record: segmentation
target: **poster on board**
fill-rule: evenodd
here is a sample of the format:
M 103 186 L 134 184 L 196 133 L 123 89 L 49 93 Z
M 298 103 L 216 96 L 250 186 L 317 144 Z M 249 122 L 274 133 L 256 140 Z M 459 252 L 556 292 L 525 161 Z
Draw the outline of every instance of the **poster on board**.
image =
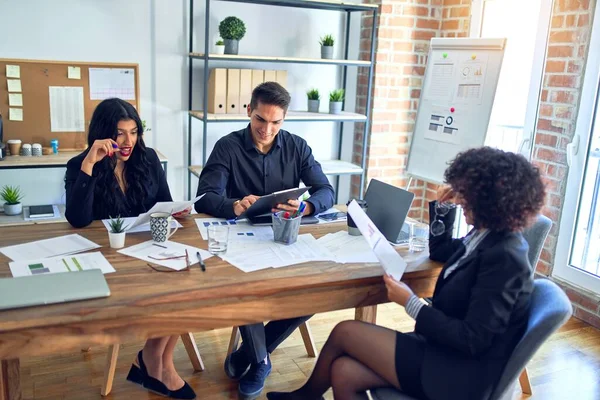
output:
M 429 121 L 428 126 L 424 132 L 424 138 L 430 140 L 447 143 L 459 144 L 465 135 L 465 128 L 466 124 L 463 118 L 461 118 L 461 112 L 453 107 L 437 105 L 432 105 L 429 115 Z
M 478 105 L 481 104 L 483 95 L 488 57 L 486 53 L 474 54 L 467 58 L 462 60 L 458 64 L 458 80 L 455 92 L 454 103 Z

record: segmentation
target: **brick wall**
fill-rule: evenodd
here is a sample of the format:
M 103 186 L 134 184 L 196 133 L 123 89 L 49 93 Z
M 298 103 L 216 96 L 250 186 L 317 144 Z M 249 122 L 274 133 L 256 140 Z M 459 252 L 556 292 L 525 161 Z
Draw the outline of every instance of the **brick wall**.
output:
M 470 17 L 470 0 L 373 0 L 369 3 L 380 5 L 380 16 L 376 23 L 377 31 L 376 64 L 374 75 L 372 105 L 372 124 L 368 142 L 367 177 L 365 184 L 373 177 L 400 187 L 406 187 L 408 181 L 404 173 L 407 160 L 411 136 L 414 129 L 429 47 L 429 42 L 432 37 L 447 36 L 467 36 Z M 416 194 L 410 216 L 421 219 L 425 217 L 423 210 L 428 198 L 427 183 L 416 179 L 411 185 L 411 190 Z M 363 15 L 362 24 L 360 58 L 369 59 L 370 33 L 373 22 L 371 15 Z M 365 112 L 368 70 L 363 68 L 359 73 L 357 112 Z M 362 156 L 362 141 L 363 125 L 356 126 L 353 161 L 360 164 Z M 358 195 L 360 181 L 357 176 L 353 178 L 353 195 Z
M 555 0 L 553 8 L 539 113 L 533 156 L 533 161 L 541 170 L 547 185 L 548 195 L 543 213 L 553 220 L 553 225 L 543 250 L 536 271 L 541 275 L 550 276 L 552 272 L 565 190 L 566 177 L 568 170 L 566 162 L 566 145 L 571 142 L 574 134 L 585 64 L 588 51 L 595 0 Z M 600 297 L 563 282 L 559 282 L 573 303 L 575 316 L 595 326 L 600 328 Z

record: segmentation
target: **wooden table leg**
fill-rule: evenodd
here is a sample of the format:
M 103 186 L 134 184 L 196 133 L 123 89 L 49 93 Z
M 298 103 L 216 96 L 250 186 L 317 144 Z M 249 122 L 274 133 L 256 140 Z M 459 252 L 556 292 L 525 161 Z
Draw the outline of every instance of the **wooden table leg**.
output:
M 529 395 L 532 395 L 532 390 L 527 370 L 525 367 L 519 377 L 520 386 L 521 386 L 522 393 Z
M 8 360 L 0 360 L 0 400 L 21 400 L 22 398 L 20 383 L 20 364 L 19 359 L 12 359 Z
M 376 323 L 377 309 L 377 305 L 373 305 L 375 306 L 359 307 L 355 308 L 355 320 L 367 322 L 374 324 Z

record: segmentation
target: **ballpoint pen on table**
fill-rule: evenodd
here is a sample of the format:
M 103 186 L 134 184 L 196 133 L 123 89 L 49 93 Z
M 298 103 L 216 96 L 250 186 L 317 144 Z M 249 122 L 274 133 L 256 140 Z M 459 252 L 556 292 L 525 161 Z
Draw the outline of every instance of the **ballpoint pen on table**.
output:
M 202 271 L 205 271 L 206 269 L 205 263 L 203 262 L 200 252 L 197 252 L 197 255 Z

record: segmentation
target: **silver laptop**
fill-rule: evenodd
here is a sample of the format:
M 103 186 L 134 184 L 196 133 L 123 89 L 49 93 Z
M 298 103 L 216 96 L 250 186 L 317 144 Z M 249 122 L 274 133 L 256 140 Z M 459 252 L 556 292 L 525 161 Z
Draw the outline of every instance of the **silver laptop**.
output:
M 367 215 L 373 222 L 389 242 L 396 244 L 403 244 L 408 243 L 410 236 L 410 227 L 405 220 L 414 198 L 414 194 L 410 192 L 375 179 L 371 179 L 365 194 L 365 200 L 367 203 Z
M 58 303 L 105 297 L 110 296 L 110 290 L 100 268 L 75 272 L 53 273 L 11 278 L 0 279 L 0 310 Z

